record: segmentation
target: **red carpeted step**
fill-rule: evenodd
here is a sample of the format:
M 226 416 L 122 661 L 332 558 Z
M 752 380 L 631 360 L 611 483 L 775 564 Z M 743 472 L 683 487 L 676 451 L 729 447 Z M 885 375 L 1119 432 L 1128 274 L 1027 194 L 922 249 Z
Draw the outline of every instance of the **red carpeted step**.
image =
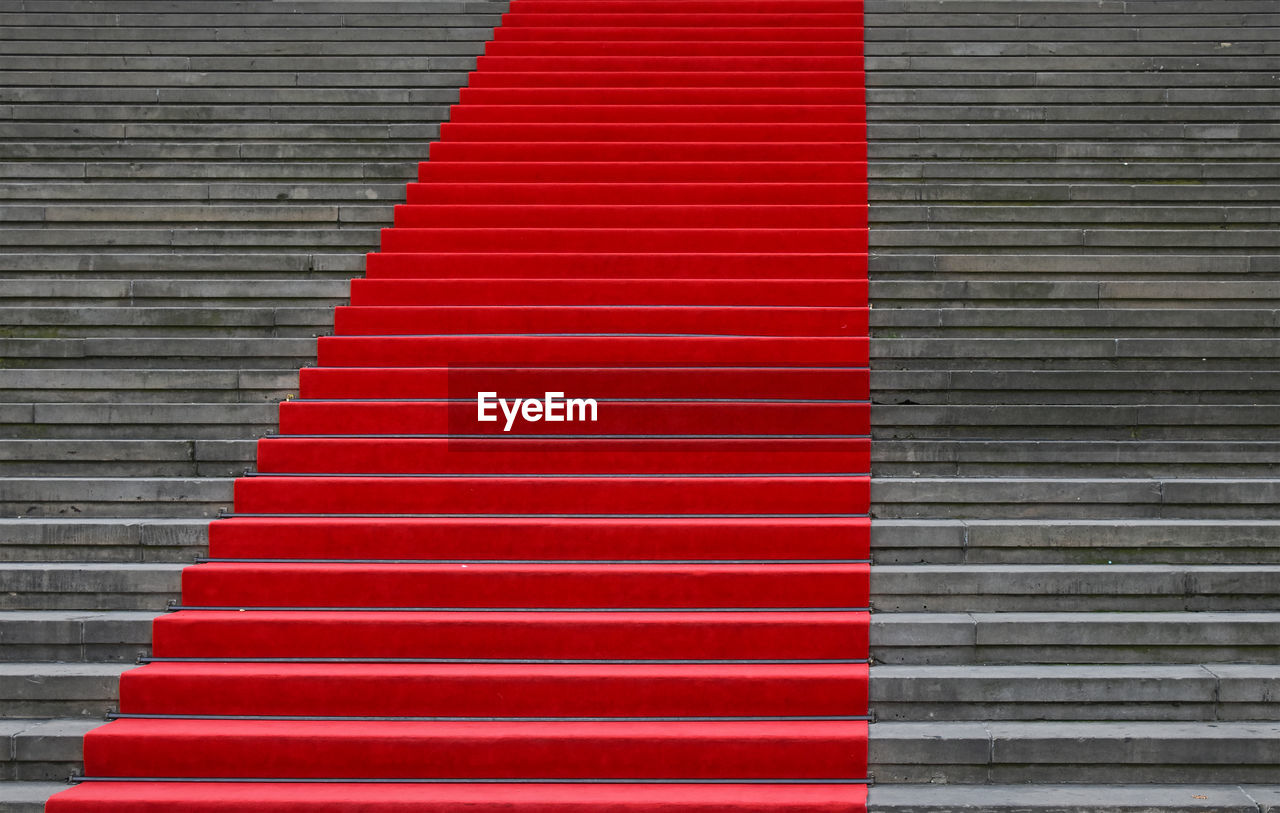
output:
M 119 687 L 122 714 L 192 714 L 214 716 L 329 716 L 337 708 L 354 717 L 842 717 L 867 715 L 867 664 L 749 664 L 672 664 L 292 663 L 155 663 L 123 673 Z
M 866 162 L 856 162 L 848 170 L 862 175 L 861 181 L 832 181 L 830 177 L 808 182 L 762 182 L 753 180 L 738 182 L 668 182 L 638 181 L 620 183 L 588 180 L 574 183 L 464 182 L 447 182 L 437 179 L 430 183 L 410 183 L 407 188 L 408 204 L 455 203 L 477 204 L 490 203 L 637 205 L 644 204 L 771 205 L 865 204 L 867 199 Z M 662 170 L 661 164 L 650 167 L 658 171 Z M 779 162 L 762 165 L 775 167 Z
M 865 612 L 709 611 L 628 612 L 338 611 L 191 611 L 162 614 L 153 624 L 153 655 L 162 658 L 244 658 L 630 660 L 866 660 L 868 650 L 869 614 Z
M 867 714 L 867 666 L 863 664 L 687 664 L 280 663 L 155 663 L 123 673 L 120 684 L 120 711 L 127 714 L 190 714 L 214 716 L 332 716 L 336 710 L 351 717 L 807 717 L 861 716 Z
M 865 108 L 860 105 L 818 105 L 794 106 L 738 104 L 678 105 L 637 104 L 507 105 L 473 105 L 454 106 L 450 121 L 458 123 L 520 123 L 543 124 L 556 122 L 595 124 L 632 123 L 644 124 L 659 123 L 682 124 L 699 123 L 748 124 L 777 121 L 786 124 L 809 123 L 865 123 Z
M 530 105 L 508 104 L 471 104 L 453 106 L 450 122 L 469 123 L 537 123 L 560 122 L 605 123 L 745 123 L 776 122 L 795 123 L 866 122 L 866 109 L 860 105 L 790 105 L 714 104 L 697 105 L 623 104 L 567 104 L 561 105 L 539 104 Z
M 845 57 L 864 55 L 863 42 L 841 41 L 804 42 L 770 41 L 722 41 L 715 38 L 714 32 L 709 31 L 705 40 L 668 42 L 660 40 L 644 41 L 517 41 L 487 42 L 483 54 L 497 56 L 837 56 Z M 796 101 L 803 103 L 803 96 Z
M 460 305 L 566 305 L 821 307 L 865 307 L 868 282 L 857 279 L 582 279 L 353 279 L 350 298 L 353 306 Z
M 853 13 L 862 11 L 863 0 L 608 0 L 602 3 L 591 0 L 513 0 L 509 8 L 514 12 L 594 13 L 603 11 L 609 13 Z
M 869 558 L 869 519 L 856 517 L 822 518 L 789 517 L 701 518 L 578 518 L 536 517 L 490 518 L 430 518 L 231 517 L 210 523 L 209 555 L 220 558 L 311 559 L 461 559 L 554 560 L 861 559 Z
M 615 10 L 607 7 L 589 12 L 555 11 L 518 6 L 510 12 L 503 14 L 502 25 L 511 28 L 538 27 L 604 27 L 649 28 L 694 27 L 714 30 L 739 27 L 767 27 L 782 37 L 786 37 L 789 27 L 831 27 L 860 28 L 862 24 L 862 12 L 765 11 L 754 10 L 734 13 L 689 10 L 681 12 L 646 10 Z
M 597 41 L 660 40 L 664 41 L 705 40 L 711 31 L 717 40 L 764 41 L 838 41 L 861 40 L 864 32 L 860 26 L 803 27 L 739 26 L 633 26 L 582 25 L 576 26 L 500 27 L 494 30 L 494 41 L 573 41 L 578 40 Z
M 657 475 L 619 476 L 483 476 L 444 475 L 427 477 L 401 476 L 266 476 L 238 479 L 235 484 L 235 510 L 242 514 L 650 514 L 663 515 L 708 514 L 744 515 L 759 514 L 865 514 L 868 510 L 869 477 L 822 475 L 697 476 Z
M 513 564 L 494 562 L 450 563 L 218 563 L 190 566 L 183 571 L 182 601 L 192 607 L 501 608 L 585 608 L 652 609 L 751 608 L 861 608 L 868 605 L 868 566 L 864 564 L 730 564 L 716 563 L 682 564 L 579 563 Z
M 477 70 L 484 73 L 519 72 L 579 72 L 583 71 L 624 72 L 668 71 L 673 72 L 725 72 L 752 71 L 756 72 L 857 71 L 863 68 L 862 56 L 569 56 L 482 56 L 477 57 Z M 786 116 L 786 110 L 778 110 L 781 115 Z M 455 110 L 464 108 L 456 105 Z
M 583 123 L 579 122 L 557 123 L 490 123 L 446 122 L 440 126 L 440 139 L 446 141 L 481 141 L 486 142 L 515 140 L 558 141 L 690 142 L 694 141 L 731 142 L 756 141 L 761 142 L 864 141 L 868 138 L 866 123 L 784 122 L 778 123 L 756 122 L 699 122 Z M 492 77 L 501 74 L 478 74 Z
M 553 72 L 520 71 L 515 72 L 471 73 L 468 86 L 483 88 L 563 87 L 696 87 L 700 88 L 741 87 L 757 88 L 766 87 L 862 87 L 865 74 L 861 71 L 712 71 L 690 72 L 667 71 L 589 72 Z
M 611 401 L 597 405 L 595 421 L 579 420 L 581 410 L 575 410 L 573 422 L 519 422 L 518 435 L 797 435 L 868 435 L 871 408 L 868 403 L 725 402 L 721 401 L 690 402 L 654 400 L 637 402 Z M 499 392 L 504 398 L 529 397 L 542 400 L 546 391 L 528 393 L 513 387 L 487 390 L 455 377 L 450 395 L 455 401 L 289 401 L 280 405 L 280 431 L 287 435 L 445 435 L 504 434 L 505 421 L 499 407 L 489 408 L 496 422 L 477 423 L 476 392 Z M 386 466 L 389 472 L 412 471 L 386 447 L 366 448 L 354 446 L 361 441 L 352 440 L 349 461 L 358 468 L 321 470 L 353 472 L 371 471 L 365 466 Z M 779 438 L 775 446 L 766 446 L 758 439 L 747 439 L 753 454 L 763 455 L 757 465 L 779 466 L 792 459 L 781 452 L 787 442 Z M 271 456 L 281 453 L 260 445 L 260 471 L 315 471 L 311 468 L 291 469 Z M 651 460 L 636 459 L 627 463 L 651 472 L 653 466 L 671 466 L 670 454 L 655 451 Z M 466 455 L 465 459 L 478 461 L 480 447 L 470 446 L 460 437 L 452 437 L 448 448 Z M 734 446 L 730 442 L 684 441 L 706 454 L 714 444 L 724 453 Z M 836 471 L 868 471 L 867 465 L 855 465 L 842 455 Z M 702 465 L 739 466 L 732 455 L 722 454 Z M 640 455 L 638 440 L 617 440 L 618 447 Z M 520 445 L 508 437 L 501 440 L 512 453 L 519 452 Z M 812 450 L 813 440 L 796 439 L 800 449 Z M 591 442 L 599 448 L 611 448 L 601 439 Z M 566 462 L 545 461 L 548 466 L 570 465 Z M 860 457 L 865 451 L 859 443 L 853 451 Z M 429 447 L 415 447 L 414 456 L 425 452 Z M 596 460 L 594 466 L 617 465 Z M 414 465 L 425 467 L 430 463 L 424 459 Z M 650 446 L 668 448 L 656 440 Z M 822 458 L 806 455 L 815 464 Z M 568 397 L 583 397 L 573 390 Z M 597 454 L 586 448 L 582 454 Z
M 804 366 L 824 365 L 865 366 L 868 362 L 868 339 L 861 337 L 767 337 L 579 336 L 446 336 L 425 337 L 320 337 L 317 362 L 322 366 L 410 367 L 461 364 L 571 365 L 613 365 Z
M 536 11 L 560 13 L 592 13 L 596 12 L 619 13 L 781 13 L 793 11 L 797 13 L 857 13 L 863 9 L 863 0 L 741 0 L 737 2 L 729 0 L 608 0 L 604 2 L 592 2 L 588 0 L 513 0 L 509 10 L 525 13 Z
M 493 279 L 552 278 L 606 279 L 649 278 L 755 279 L 764 278 L 835 279 L 866 279 L 866 254 L 667 254 L 497 253 L 434 253 L 373 253 L 366 257 L 367 279 L 489 278 Z
M 772 186 L 780 193 L 773 201 L 809 203 L 850 202 L 850 198 L 834 197 L 845 193 L 838 188 L 866 183 L 866 161 L 856 160 L 834 162 L 772 159 L 768 161 L 659 161 L 638 163 L 622 161 L 504 161 L 430 162 L 419 165 L 418 179 L 425 185 L 419 200 L 435 199 L 425 190 L 444 185 L 465 184 L 529 185 L 531 193 L 550 187 L 568 187 L 544 202 L 552 203 L 571 195 L 573 202 L 609 203 L 628 193 L 660 194 L 669 199 L 682 190 L 670 188 L 691 185 L 690 193 L 711 197 L 714 202 L 723 202 L 736 187 L 751 185 Z M 717 194 L 704 190 L 713 184 L 724 188 Z M 628 184 L 623 190 L 610 190 L 612 184 Z M 829 190 L 813 190 L 818 185 L 837 187 Z M 824 197 L 810 198 L 812 192 L 827 193 Z M 850 152 L 850 160 L 860 153 Z M 748 198 L 744 203 L 757 202 Z M 803 157 L 798 152 L 792 158 Z
M 90 809 L 98 813 L 170 813 L 178 808 L 186 813 L 230 813 L 247 810 L 269 813 L 418 813 L 429 810 L 438 813 L 597 813 L 603 809 L 620 813 L 659 813 L 678 810 L 682 813 L 864 813 L 867 786 L 859 784 L 745 784 L 507 783 L 495 784 L 441 783 L 395 783 L 357 784 L 337 782 L 297 783 L 247 782 L 220 782 L 215 785 L 197 782 L 124 782 L 84 783 L 51 798 L 47 813 L 66 813 Z
M 465 367 L 369 368 L 357 367 L 303 368 L 300 372 L 300 395 L 307 399 L 447 399 L 453 390 L 469 389 L 472 393 L 483 390 L 526 395 L 550 391 L 591 392 L 596 398 L 754 398 L 840 400 L 860 400 L 869 398 L 869 371 L 832 366 L 803 368 L 761 367 L 717 368 L 695 367 L 543 367 L 513 364 L 505 368 L 471 368 Z M 287 416 L 290 402 L 282 403 L 282 414 Z
M 426 307 L 365 306 L 337 308 L 335 315 L 335 335 L 515 334 L 645 334 L 817 336 L 865 335 L 868 316 L 865 308 L 811 308 L 611 306 L 589 307 L 529 306 L 442 306 Z
M 398 228 L 477 228 L 554 228 L 569 224 L 579 228 L 866 228 L 868 208 L 864 205 L 729 205 L 707 206 L 668 205 L 510 205 L 409 204 L 395 206 L 394 226 Z
M 792 105 L 864 105 L 865 91 L 855 88 L 646 88 L 483 88 L 467 87 L 460 90 L 461 104 L 454 109 L 463 109 L 471 104 L 494 105 L 592 105 L 596 104 L 657 105 L 745 104 Z M 671 44 L 672 48 L 685 49 L 685 44 Z M 519 44 L 505 43 L 509 47 Z M 597 44 L 603 49 L 606 44 Z
M 258 472 L 265 473 L 475 473 L 520 473 L 597 474 L 854 472 L 863 474 L 869 470 L 869 442 L 864 438 L 770 438 L 638 439 L 584 438 L 537 439 L 508 437 L 469 439 L 456 437 L 430 438 L 269 437 L 259 440 Z M 341 415 L 353 413 L 382 416 L 381 404 L 358 403 L 349 408 L 329 411 Z M 475 427 L 475 404 L 461 403 L 464 413 L 468 426 Z M 553 432 L 579 435 L 584 424 L 575 421 Z M 356 432 L 359 426 L 344 427 L 331 418 L 336 429 Z M 775 433 L 787 424 L 779 422 L 770 427 Z M 501 419 L 490 432 L 501 434 Z M 455 435 L 463 421 L 457 420 L 452 428 Z M 847 427 L 854 419 L 846 413 L 844 422 Z M 865 435 L 865 423 L 857 427 Z M 807 432 L 821 431 L 805 426 Z M 727 428 L 715 427 L 727 435 Z M 521 433 L 530 434 L 522 424 Z M 844 428 L 829 424 L 828 429 Z
M 794 144 L 774 144 L 710 142 L 673 143 L 663 142 L 433 142 L 429 150 L 432 161 L 537 161 L 546 163 L 635 161 L 660 163 L 726 161 L 781 162 L 793 159 L 798 162 L 865 162 L 867 154 L 866 142 L 813 142 Z
M 593 721 L 589 722 L 238 720 L 120 719 L 92 731 L 85 737 L 85 770 L 93 775 L 182 777 L 343 778 L 543 778 L 802 779 L 862 778 L 866 774 L 866 723 L 862 721 Z

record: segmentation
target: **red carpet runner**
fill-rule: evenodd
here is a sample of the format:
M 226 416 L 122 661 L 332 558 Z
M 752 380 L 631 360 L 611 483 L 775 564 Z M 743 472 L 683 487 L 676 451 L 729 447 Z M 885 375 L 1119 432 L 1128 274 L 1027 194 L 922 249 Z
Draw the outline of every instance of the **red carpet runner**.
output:
M 515 0 L 383 240 L 319 348 L 319 367 L 302 371 L 301 399 L 281 405 L 281 434 L 260 441 L 258 473 L 236 482 L 235 516 L 212 523 L 210 559 L 184 572 L 182 607 L 156 621 L 151 662 L 123 675 L 120 717 L 86 736 L 86 781 L 52 799 L 49 811 L 806 811 L 863 811 L 867 762 L 868 513 L 867 247 L 861 3 L 845 0 Z M 536 398 L 509 419 L 496 399 Z M 479 392 L 490 392 L 492 421 L 477 420 Z

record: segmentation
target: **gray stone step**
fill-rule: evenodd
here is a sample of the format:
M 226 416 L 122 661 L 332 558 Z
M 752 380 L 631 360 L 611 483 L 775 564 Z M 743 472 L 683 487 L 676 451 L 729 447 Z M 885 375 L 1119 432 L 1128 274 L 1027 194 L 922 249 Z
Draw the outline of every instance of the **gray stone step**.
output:
M 1269 338 L 1280 325 L 1280 311 L 1260 307 L 1245 309 L 1227 308 L 1076 308 L 1054 307 L 1012 308 L 987 306 L 975 308 L 876 308 L 871 315 L 872 335 L 881 338 L 940 337 L 971 338 L 1069 338 L 1078 337 L 1202 339 L 1225 338 Z
M 32 406 L 36 403 L 56 403 L 80 406 L 87 404 L 112 404 L 275 403 L 297 392 L 298 368 L 269 370 L 247 369 L 226 369 L 224 363 L 199 369 L 140 369 L 123 367 L 107 369 L 68 366 L 33 369 L 0 369 L 0 403 Z
M 1072 612 L 1087 608 L 1091 612 L 1138 611 L 1171 612 L 1184 611 L 1269 611 L 1280 605 L 1280 566 L 1257 564 L 1231 565 L 1137 564 L 970 564 L 898 565 L 878 564 L 872 568 L 872 607 L 880 612 Z
M 1117 784 L 1095 785 L 1012 784 L 1008 785 L 971 784 L 883 784 L 871 787 L 867 809 L 873 813 L 976 813 L 981 810 L 996 813 L 1133 813 L 1140 810 L 1162 813 L 1276 813 L 1280 808 L 1280 785 L 1182 784 L 1154 785 Z
M 1024 664 L 1180 664 L 1221 663 L 1274 664 L 1280 654 L 1280 613 L 1264 612 L 1081 612 L 999 613 L 874 613 L 871 630 L 872 655 L 877 663 L 901 665 Z
M 206 554 L 208 519 L 121 518 L 106 517 L 94 519 L 59 518 L 0 518 L 0 562 L 73 563 L 111 562 L 128 563 L 157 562 L 190 563 L 194 557 Z
M 316 342 L 314 338 L 131 338 L 89 337 L 61 339 L 0 339 L 0 354 L 25 367 L 62 369 L 73 363 L 91 367 L 131 369 L 137 368 L 204 369 L 235 364 L 245 369 L 295 369 L 314 363 Z
M 888 369 L 873 356 L 872 386 L 873 402 L 885 404 L 1028 405 L 1117 405 L 1136 406 L 1173 404 L 1202 405 L 1274 404 L 1280 401 L 1280 374 L 1264 371 L 1113 370 L 1101 369 L 1083 370 L 1010 369 L 1000 370 L 929 369 L 926 365 L 900 370 Z
M 18 248 L 77 246 L 107 246 L 140 251 L 162 247 L 178 249 L 185 247 L 224 247 L 230 249 L 265 249 L 310 246 L 345 249 L 360 252 L 376 249 L 378 243 L 378 232 L 365 227 L 334 228 L 332 224 L 310 228 L 296 228 L 290 223 L 277 228 L 261 227 L 153 227 L 132 224 L 106 231 L 88 227 L 78 228 L 62 226 L 39 228 L 16 227 L 5 231 L 10 244 Z
M 121 221 L 179 222 L 192 220 L 246 222 L 342 222 L 340 203 L 351 209 L 379 209 L 381 205 L 369 202 L 403 203 L 406 182 L 412 179 L 412 170 L 394 184 L 380 177 L 375 184 L 359 177 L 346 181 L 343 176 L 363 171 L 358 164 L 351 170 L 334 168 L 334 179 L 308 181 L 302 169 L 295 180 L 272 178 L 278 165 L 267 165 L 259 178 L 250 164 L 227 169 L 220 176 L 212 163 L 202 173 L 210 182 L 197 182 L 199 173 L 182 178 L 186 165 L 155 164 L 147 168 L 146 174 L 157 179 L 149 182 L 117 181 L 119 169 L 105 165 L 85 166 L 82 171 L 98 173 L 74 182 L 33 182 L 28 180 L 0 182 L 0 199 L 26 204 L 6 207 L 8 211 L 33 208 L 30 204 L 38 203 L 48 222 L 117 218 Z M 260 204 L 210 204 L 210 201 L 265 201 Z M 160 200 L 199 202 L 185 204 L 153 205 Z M 143 194 L 148 204 L 134 203 Z M 32 170 L 30 177 L 41 177 Z
M 0 477 L 0 516 L 21 517 L 124 517 L 212 518 L 231 505 L 232 480 L 228 478 L 206 477 L 127 477 Z
M 6 440 L 0 451 L 0 475 L 42 477 L 121 477 L 125 476 L 168 477 L 235 476 L 251 466 L 255 458 L 256 441 L 243 439 L 217 440 L 158 439 L 154 437 L 129 440 L 120 439 L 110 432 L 99 429 L 98 437 L 93 439 L 69 439 L 53 438 Z M 112 435 L 111 439 L 101 439 L 102 435 Z
M 5 281 L 4 291 L 0 291 L 0 306 L 15 315 L 32 307 L 75 307 L 75 312 L 88 313 L 94 308 L 127 308 L 131 311 L 143 308 L 171 308 L 190 309 L 197 301 L 202 308 L 222 308 L 233 305 L 245 310 L 243 314 L 238 311 L 233 318 L 241 320 L 257 319 L 272 323 L 283 320 L 287 324 L 299 324 L 298 317 L 310 320 L 319 312 L 348 301 L 349 284 L 348 280 L 304 279 L 289 280 L 161 279 L 69 279 L 17 278 Z M 268 320 L 266 312 L 274 314 Z
M 1278 420 L 1275 408 L 1253 404 L 1198 406 L 1173 404 L 1068 406 L 1027 404 L 1011 405 L 875 405 L 872 410 L 872 436 L 878 439 L 914 439 L 927 438 L 1089 441 L 1177 440 L 1182 441 L 1218 439 L 1246 440 L 1259 437 Z
M 1272 722 L 889 722 L 872 724 L 870 766 L 878 782 L 993 783 L 1196 783 L 1275 783 L 1280 752 L 1280 724 Z
M 1029 87 L 1036 85 L 1061 88 L 1170 87 L 1170 75 L 1161 71 L 1112 71 L 1090 70 L 1086 59 L 1080 70 L 1000 71 L 1000 60 L 990 59 L 989 64 L 966 70 L 931 72 L 936 79 L 928 81 L 920 71 L 910 70 L 899 61 L 895 63 L 888 57 L 881 57 L 882 67 L 867 73 L 868 86 L 893 87 L 947 86 L 960 87 L 987 86 Z M 1237 72 L 1216 70 L 1199 70 L 1191 66 L 1177 72 L 1176 81 L 1180 87 L 1266 87 L 1269 74 L 1266 70 L 1246 69 Z
M 1101 519 L 1064 520 L 1042 519 L 1001 520 L 915 519 L 886 519 L 873 522 L 871 535 L 874 560 L 881 564 L 1070 564 L 1093 565 L 1127 564 L 1210 564 L 1223 565 L 1280 564 L 1280 520 L 1262 519 L 1221 520 Z
M 76 663 L 134 663 L 138 657 L 149 653 L 151 638 L 151 621 L 158 614 L 153 611 L 116 611 L 49 610 L 45 611 L 0 611 L 0 662 L 52 661 Z
M 922 518 L 937 517 L 1006 519 L 1026 518 L 1079 519 L 1125 518 L 1252 519 L 1274 501 L 1280 480 L 1265 478 L 1125 478 L 975 477 L 969 478 L 883 477 L 872 480 L 873 516 L 889 518 Z
M 120 673 L 133 665 L 114 663 L 6 663 L 0 663 L 0 714 L 7 718 L 88 718 L 101 719 L 107 712 L 118 709 L 118 682 Z
M 1011 720 L 1252 721 L 1280 719 L 1280 706 L 1269 699 L 1280 684 L 1280 668 L 1275 665 L 1219 664 L 1169 665 L 1117 665 L 877 666 L 871 670 L 870 698 L 878 722 L 909 721 Z
M 60 563 L 33 562 L 29 563 L 0 563 L 0 582 L 4 587 L 0 597 L 0 610 L 138 610 L 163 611 L 169 601 L 178 599 L 180 594 L 180 576 L 183 565 L 163 563 L 133 564 L 68 562 Z
M 1274 475 L 1274 463 L 1280 444 L 1253 440 L 1221 440 L 1207 441 L 1167 440 L 1122 441 L 1097 439 L 1055 440 L 975 440 L 948 438 L 926 438 L 912 440 L 880 439 L 872 447 L 872 473 L 879 477 L 1080 477 L 1201 478 L 1205 477 L 1264 478 Z
M 8 813 L 43 813 L 48 797 L 68 787 L 65 781 L 55 782 L 25 781 L 7 781 L 0 783 L 0 807 Z
M 282 308 L 207 306 L 201 307 L 38 307 L 11 308 L 0 306 L 0 323 L 7 326 L 6 333 L 16 338 L 95 338 L 122 335 L 141 338 L 151 336 L 196 337 L 250 337 L 273 338 L 315 336 L 332 331 L 333 316 L 331 308 Z
M 0 720 L 0 736 L 7 740 L 0 766 L 0 779 L 22 782 L 51 782 L 66 779 L 80 768 L 83 736 L 87 731 L 102 724 L 102 720 L 60 719 L 49 720 L 31 719 Z
M 192 460 L 204 453 L 207 459 L 215 459 L 211 449 L 199 447 L 193 441 L 204 440 L 246 441 L 274 431 L 277 421 L 277 406 L 273 403 L 249 404 L 182 404 L 160 403 L 114 404 L 80 403 L 35 403 L 31 404 L 0 404 L 0 438 L 19 439 L 62 439 L 115 440 L 180 439 L 192 444 Z
M 1061 309 L 1089 307 L 1096 311 L 1121 307 L 1129 312 L 1144 310 L 1166 313 L 1173 309 L 1186 308 L 1202 310 L 1208 302 L 1235 312 L 1254 308 L 1268 310 L 1280 306 L 1280 283 L 1261 279 L 1252 281 L 1179 279 L 1175 284 L 1168 280 L 1155 281 L 1138 279 L 1119 281 L 1097 281 L 1085 279 L 1041 280 L 975 280 L 891 279 L 871 282 L 871 298 L 878 308 L 910 308 L 925 305 L 948 309 L 957 300 L 963 300 L 967 308 L 1029 308 L 1033 306 L 1049 306 Z
M 66 279 L 89 274 L 95 279 L 170 279 L 189 274 L 207 275 L 215 274 L 224 281 L 243 279 L 261 280 L 303 278 L 347 282 L 354 272 L 364 271 L 364 258 L 362 254 L 322 252 L 293 252 L 287 251 L 268 253 L 254 251 L 213 253 L 203 251 L 195 252 L 102 251 L 96 252 L 35 253 L 27 252 L 0 253 L 0 271 L 17 272 L 24 278 Z

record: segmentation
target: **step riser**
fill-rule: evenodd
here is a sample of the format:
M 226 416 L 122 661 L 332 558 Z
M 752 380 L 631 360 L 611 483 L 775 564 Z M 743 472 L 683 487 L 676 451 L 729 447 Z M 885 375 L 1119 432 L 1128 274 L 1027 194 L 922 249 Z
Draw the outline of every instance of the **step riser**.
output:
M 120 710 L 132 714 L 176 714 L 325 716 L 337 709 L 356 716 L 445 717 L 533 717 L 848 716 L 865 715 L 866 670 L 864 666 L 712 667 L 456 667 L 300 667 L 272 671 L 259 668 L 207 668 L 190 664 L 163 664 L 132 671 L 123 679 Z

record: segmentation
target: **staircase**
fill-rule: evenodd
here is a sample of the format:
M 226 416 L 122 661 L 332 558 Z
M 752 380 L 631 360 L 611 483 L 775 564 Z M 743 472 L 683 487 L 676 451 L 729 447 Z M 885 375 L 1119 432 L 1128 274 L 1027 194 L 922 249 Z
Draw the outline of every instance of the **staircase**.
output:
M 1280 392 L 1275 306 L 1280 288 L 1276 230 L 1280 19 L 1273 4 L 1248 2 L 873 2 L 866 7 L 872 239 L 873 474 L 873 653 L 872 810 L 1271 810 L 1280 784 L 1280 579 L 1275 436 Z
M 1273 311 L 1280 300 L 1274 240 L 1276 12 L 1268 1 L 872 0 L 866 5 L 872 237 L 874 595 L 871 750 L 874 810 L 1270 810 L 1276 803 L 1277 523 L 1268 443 L 1277 410 Z M 7 608 L 0 616 L 11 779 L 60 780 L 80 763 L 80 735 L 116 702 L 115 676 L 150 644 L 150 619 L 178 590 L 177 563 L 203 551 L 205 518 L 231 503 L 230 478 L 253 463 L 254 437 L 272 431 L 276 400 L 297 392 L 296 366 L 314 361 L 313 334 L 322 333 L 411 176 L 448 104 L 506 5 L 202 3 L 208 17 L 156 3 L 101 4 L 7 2 L 1 106 L 23 124 L 0 135 L 6 226 L 23 222 L 21 242 L 6 227 L 0 305 L 11 330 L 0 371 L 5 461 L 3 538 Z M 21 781 L 3 787 L 6 809 L 36 811 L 61 782 Z M 62 237 L 31 234 L 66 209 Z
M 428 149 L 506 3 L 347 4 L 215 1 L 189 5 L 157 2 L 1 2 L 0 103 L 7 124 L 0 131 L 0 394 L 0 703 L 7 748 L 1 765 L 0 810 L 35 811 L 81 767 L 82 736 L 118 705 L 118 675 L 150 650 L 152 618 L 179 596 L 180 568 L 206 552 L 208 521 L 232 504 L 232 477 L 253 466 L 256 438 L 275 429 L 278 401 L 297 394 L 299 368 L 315 361 L 315 336 L 332 330 L 332 307 L 347 302 L 349 276 L 359 273 Z

